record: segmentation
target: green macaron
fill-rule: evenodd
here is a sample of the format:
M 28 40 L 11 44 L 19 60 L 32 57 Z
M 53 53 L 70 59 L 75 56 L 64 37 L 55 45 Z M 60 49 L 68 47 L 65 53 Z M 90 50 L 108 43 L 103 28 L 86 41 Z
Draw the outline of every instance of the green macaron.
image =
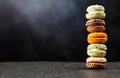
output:
M 93 49 L 95 50 L 87 50 L 87 54 L 92 57 L 102 57 L 106 56 L 106 51 L 101 50 L 97 49 Z
M 104 13 L 105 9 L 102 5 L 90 5 L 92 6 L 87 6 L 89 7 L 85 10 L 89 13 L 86 14 L 86 18 L 89 19 L 94 19 L 98 18 L 103 19 L 106 17 L 106 13 L 105 12 Z
M 104 44 L 90 44 L 89 46 L 88 44 L 87 50 L 95 49 L 99 49 L 107 51 L 105 50 L 107 50 L 107 46 Z
M 104 44 L 90 44 L 89 46 L 88 44 L 87 50 L 87 54 L 92 57 L 102 57 L 106 56 L 107 46 Z

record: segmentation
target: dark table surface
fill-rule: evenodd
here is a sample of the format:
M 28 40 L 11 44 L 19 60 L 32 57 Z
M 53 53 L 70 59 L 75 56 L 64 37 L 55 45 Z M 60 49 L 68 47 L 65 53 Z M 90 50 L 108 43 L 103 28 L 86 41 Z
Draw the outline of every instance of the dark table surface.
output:
M 0 78 L 120 78 L 120 62 L 109 62 L 107 63 L 107 67 L 104 69 L 93 69 L 95 70 L 86 69 L 85 64 L 86 63 L 80 62 L 0 62 Z

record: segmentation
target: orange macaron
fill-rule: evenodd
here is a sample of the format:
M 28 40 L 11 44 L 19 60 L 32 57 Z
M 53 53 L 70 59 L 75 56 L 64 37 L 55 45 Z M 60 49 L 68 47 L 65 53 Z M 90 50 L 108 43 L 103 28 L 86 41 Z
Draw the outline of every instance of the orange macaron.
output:
M 108 39 L 108 37 L 106 33 L 102 32 L 96 32 L 88 34 L 87 40 L 89 44 L 97 44 L 106 43 Z

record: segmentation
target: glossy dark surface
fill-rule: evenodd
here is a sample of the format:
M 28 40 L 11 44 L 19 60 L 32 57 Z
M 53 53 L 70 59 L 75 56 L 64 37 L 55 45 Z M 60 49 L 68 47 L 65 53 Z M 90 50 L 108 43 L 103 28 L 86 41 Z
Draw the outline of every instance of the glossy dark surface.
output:
M 97 69 L 92 70 L 88 69 L 85 68 L 85 63 L 77 62 L 78 63 L 74 62 L 1 62 L 0 65 L 0 78 L 120 78 L 120 62 L 108 63 L 107 62 L 107 66 L 106 69 L 101 69 L 97 70 Z

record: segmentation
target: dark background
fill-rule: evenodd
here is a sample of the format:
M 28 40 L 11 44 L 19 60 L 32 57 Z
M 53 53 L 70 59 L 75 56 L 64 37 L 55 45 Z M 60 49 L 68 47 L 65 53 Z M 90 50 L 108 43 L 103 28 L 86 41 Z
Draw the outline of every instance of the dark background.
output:
M 0 0 L 0 61 L 85 61 L 88 56 L 86 52 L 86 48 L 88 44 L 86 39 L 88 34 L 86 30 L 85 24 L 86 20 L 85 15 L 87 6 L 94 4 L 100 4 L 104 6 L 106 10 L 107 17 L 105 18 L 106 24 L 106 32 L 108 35 L 109 39 L 106 44 L 108 48 L 107 54 L 106 57 L 109 61 L 120 61 L 120 51 L 119 53 L 120 45 L 120 19 L 119 21 L 120 15 L 120 8 L 119 10 L 120 5 L 120 1 L 118 0 Z

